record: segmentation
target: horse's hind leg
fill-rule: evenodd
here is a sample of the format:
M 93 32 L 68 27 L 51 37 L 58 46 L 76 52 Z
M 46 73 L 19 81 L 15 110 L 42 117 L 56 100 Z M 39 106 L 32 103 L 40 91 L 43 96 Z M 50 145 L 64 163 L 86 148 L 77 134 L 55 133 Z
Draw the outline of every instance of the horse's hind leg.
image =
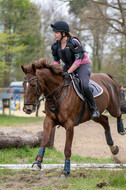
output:
M 119 134 L 124 135 L 126 134 L 126 128 L 125 130 L 121 117 L 123 116 L 121 114 L 120 101 L 119 97 L 115 95 L 118 95 L 118 92 L 116 92 L 114 96 L 113 95 L 113 99 L 110 101 L 110 105 L 108 107 L 108 109 L 107 109 L 111 116 L 118 118 L 117 119 L 117 130 Z
M 116 115 L 114 111 L 114 114 L 113 112 L 108 110 L 109 112 L 112 116 L 117 118 L 117 130 L 120 135 L 125 135 L 126 133 L 126 129 L 125 129 L 123 124 L 121 112 L 118 117 L 117 113 Z M 119 107 L 119 109 L 120 109 L 120 108 Z
M 106 141 L 109 146 L 112 153 L 113 154 L 115 155 L 118 154 L 119 150 L 118 146 L 114 146 L 114 143 L 112 139 L 110 128 L 108 120 L 108 117 L 104 115 L 100 115 L 100 117 L 99 118 L 95 118 L 94 121 L 101 124 L 103 127 L 105 131 L 105 133 Z
M 125 129 L 121 118 L 121 114 L 118 118 L 117 116 L 117 130 L 119 134 L 124 135 L 126 134 L 126 129 Z

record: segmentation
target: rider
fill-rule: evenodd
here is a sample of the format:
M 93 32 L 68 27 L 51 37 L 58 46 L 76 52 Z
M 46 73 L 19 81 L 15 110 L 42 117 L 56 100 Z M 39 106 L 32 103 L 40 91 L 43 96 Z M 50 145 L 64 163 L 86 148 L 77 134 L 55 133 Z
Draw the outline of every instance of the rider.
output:
M 71 36 L 69 26 L 66 22 L 62 21 L 58 21 L 54 24 L 51 24 L 51 26 L 54 32 L 54 36 L 56 40 L 56 42 L 51 46 L 53 58 L 54 58 L 54 64 L 60 64 L 60 59 L 65 63 L 63 67 L 63 71 L 68 73 L 72 73 L 73 72 L 78 74 L 82 82 L 84 93 L 88 101 L 91 112 L 91 118 L 95 118 L 100 116 L 100 114 L 97 108 L 91 91 L 88 85 L 89 85 L 89 81 L 91 73 L 91 62 L 86 53 L 83 49 L 81 43 L 78 38 Z

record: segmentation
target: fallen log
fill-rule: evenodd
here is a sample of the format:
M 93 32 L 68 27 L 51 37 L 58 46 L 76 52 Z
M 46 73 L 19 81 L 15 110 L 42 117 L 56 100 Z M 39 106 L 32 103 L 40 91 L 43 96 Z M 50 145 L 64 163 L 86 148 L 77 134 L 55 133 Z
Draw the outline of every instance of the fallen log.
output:
M 41 143 L 41 142 L 43 135 L 43 131 L 40 131 L 36 133 L 29 132 L 26 130 L 24 130 L 20 128 L 7 128 L 0 131 L 0 149 L 4 148 L 13 147 L 17 147 L 15 148 L 19 147 L 20 148 L 26 146 L 24 145 L 28 145 L 30 147 L 34 147 Z M 53 148 L 54 144 L 55 128 L 55 126 L 52 130 L 51 134 L 50 139 L 49 139 L 46 147 Z
M 24 145 L 28 145 L 30 147 L 34 147 L 39 144 L 40 144 L 43 134 L 43 131 L 38 132 L 36 133 L 32 133 L 25 130 L 12 128 L 10 128 L 0 131 L 0 149 L 3 148 L 14 147 L 18 147 L 20 148 L 26 146 Z

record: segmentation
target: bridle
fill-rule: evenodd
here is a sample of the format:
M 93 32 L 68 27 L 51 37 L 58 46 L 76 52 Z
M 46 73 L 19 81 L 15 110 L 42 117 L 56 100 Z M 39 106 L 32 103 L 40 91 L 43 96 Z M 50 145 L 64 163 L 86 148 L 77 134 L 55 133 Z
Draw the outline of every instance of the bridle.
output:
M 27 102 L 23 104 L 27 106 L 28 105 L 33 105 L 34 109 L 38 104 L 39 106 L 39 104 L 43 99 L 44 101 L 44 96 L 43 98 L 39 100 L 40 92 L 40 87 L 41 89 L 43 94 L 44 92 L 44 91 L 42 87 L 39 79 L 38 74 L 37 75 L 29 79 L 24 78 L 25 83 L 26 82 L 30 82 L 32 80 L 37 79 L 37 104 L 34 100 L 34 102 Z
M 32 80 L 37 79 L 37 103 L 35 102 L 28 102 L 23 104 L 26 105 L 33 105 L 34 109 L 40 102 L 40 101 L 44 100 L 44 97 L 46 100 L 46 105 L 50 111 L 52 111 L 55 115 L 58 121 L 58 119 L 57 113 L 58 107 L 65 97 L 67 95 L 68 91 L 69 90 L 72 83 L 72 79 L 67 85 L 66 82 L 66 75 L 64 75 L 63 81 L 61 83 L 56 89 L 47 95 L 45 96 L 44 94 L 44 90 L 41 85 L 38 75 L 38 73 L 36 76 L 29 79 L 24 79 L 25 82 L 28 82 Z M 57 104 L 57 99 L 60 97 L 66 88 L 67 86 L 67 90 L 66 91 L 58 103 Z M 58 90 L 63 84 L 63 87 L 59 95 L 56 96 L 56 93 Z M 44 96 L 41 100 L 39 100 L 40 92 L 40 87 Z M 50 107 L 47 103 L 48 102 L 53 102 L 55 106 L 54 107 Z M 51 97 L 51 98 L 48 97 L 52 96 Z

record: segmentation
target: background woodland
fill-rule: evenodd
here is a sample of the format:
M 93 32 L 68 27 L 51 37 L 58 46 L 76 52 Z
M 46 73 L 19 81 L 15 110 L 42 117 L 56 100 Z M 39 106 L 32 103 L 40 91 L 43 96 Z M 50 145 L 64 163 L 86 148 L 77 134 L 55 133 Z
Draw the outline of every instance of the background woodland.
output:
M 35 1 L 25 0 L 0 0 L 0 87 L 7 87 L 11 81 L 16 81 L 23 80 L 23 73 L 21 72 L 20 65 L 23 64 L 25 65 L 42 57 L 52 58 L 50 45 L 55 41 L 50 25 L 58 20 L 64 20 L 70 25 L 71 33 L 80 39 L 92 62 L 92 72 L 103 72 L 115 75 L 117 83 L 126 86 L 126 0 L 57 0 L 53 0 L 53 5 L 51 0 L 43 0 L 39 3 Z

